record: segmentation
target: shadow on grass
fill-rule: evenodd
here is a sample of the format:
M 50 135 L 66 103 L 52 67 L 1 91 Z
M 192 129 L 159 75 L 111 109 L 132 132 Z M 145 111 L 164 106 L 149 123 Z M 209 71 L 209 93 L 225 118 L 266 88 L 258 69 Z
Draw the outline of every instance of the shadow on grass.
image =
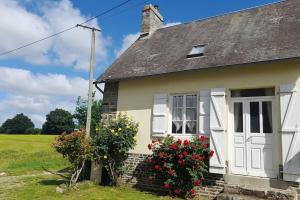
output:
M 46 180 L 42 180 L 38 182 L 42 185 L 54 185 L 58 186 L 62 184 L 66 183 L 66 180 L 58 179 L 44 179 Z

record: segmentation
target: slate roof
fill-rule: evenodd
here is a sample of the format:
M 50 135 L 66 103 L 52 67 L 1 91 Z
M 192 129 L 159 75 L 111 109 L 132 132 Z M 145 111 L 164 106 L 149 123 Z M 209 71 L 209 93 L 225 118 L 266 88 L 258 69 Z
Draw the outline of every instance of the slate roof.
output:
M 170 73 L 191 70 L 196 70 L 237 65 L 252 63 L 278 60 L 294 58 L 300 58 L 300 0 L 287 0 L 281 2 L 250 9 L 192 22 L 159 29 L 148 38 L 140 38 L 129 48 L 99 77 L 97 81 L 110 81 Z M 207 44 L 204 57 L 188 58 L 186 57 L 193 46 L 200 44 Z

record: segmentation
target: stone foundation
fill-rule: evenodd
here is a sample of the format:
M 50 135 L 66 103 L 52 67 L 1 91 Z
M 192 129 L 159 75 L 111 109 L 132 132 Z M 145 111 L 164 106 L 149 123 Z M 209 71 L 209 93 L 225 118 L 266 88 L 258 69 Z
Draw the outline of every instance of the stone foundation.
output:
M 152 191 L 160 193 L 166 193 L 165 189 L 160 185 L 156 184 L 152 178 L 151 180 L 151 175 L 146 167 L 146 158 L 150 155 L 144 154 L 130 154 L 125 164 L 127 168 L 127 172 L 122 176 L 123 183 L 131 185 L 140 189 L 145 190 Z M 224 188 L 224 180 L 222 175 L 214 174 L 209 174 L 206 176 L 206 180 L 202 189 L 200 189 L 196 192 L 201 196 L 204 196 L 210 199 L 214 199 L 217 195 L 223 192 Z

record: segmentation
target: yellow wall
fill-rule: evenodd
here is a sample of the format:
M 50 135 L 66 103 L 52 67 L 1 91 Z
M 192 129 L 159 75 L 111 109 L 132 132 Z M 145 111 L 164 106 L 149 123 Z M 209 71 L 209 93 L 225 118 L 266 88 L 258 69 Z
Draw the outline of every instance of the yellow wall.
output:
M 300 87 L 299 79 L 300 71 L 300 62 L 292 61 L 274 63 L 232 67 L 202 71 L 186 72 L 143 78 L 120 81 L 119 85 L 118 102 L 118 111 L 125 112 L 140 123 L 138 137 L 138 143 L 133 153 L 150 153 L 146 145 L 151 142 L 151 112 L 153 104 L 153 95 L 159 93 L 167 93 L 169 94 L 176 93 L 199 92 L 200 90 L 221 87 L 229 90 L 233 89 L 258 88 L 263 87 L 275 87 L 276 91 L 275 104 L 275 124 L 277 124 L 274 130 L 276 130 L 276 154 L 279 155 L 276 163 L 281 163 L 281 147 L 280 136 L 278 130 L 278 126 L 280 122 L 279 109 L 279 97 L 277 94 L 278 88 L 280 84 L 284 84 L 297 83 L 297 87 Z M 227 98 L 228 102 L 230 102 L 230 97 Z M 228 132 L 228 137 L 231 135 Z

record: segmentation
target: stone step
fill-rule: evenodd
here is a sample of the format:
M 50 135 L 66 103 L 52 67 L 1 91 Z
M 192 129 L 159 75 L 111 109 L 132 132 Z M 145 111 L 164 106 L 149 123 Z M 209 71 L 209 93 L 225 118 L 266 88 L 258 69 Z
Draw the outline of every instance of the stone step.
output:
M 225 193 L 218 195 L 216 198 L 216 200 L 262 200 L 264 199 L 260 198 L 249 196 L 244 195 L 230 194 L 223 194 Z

